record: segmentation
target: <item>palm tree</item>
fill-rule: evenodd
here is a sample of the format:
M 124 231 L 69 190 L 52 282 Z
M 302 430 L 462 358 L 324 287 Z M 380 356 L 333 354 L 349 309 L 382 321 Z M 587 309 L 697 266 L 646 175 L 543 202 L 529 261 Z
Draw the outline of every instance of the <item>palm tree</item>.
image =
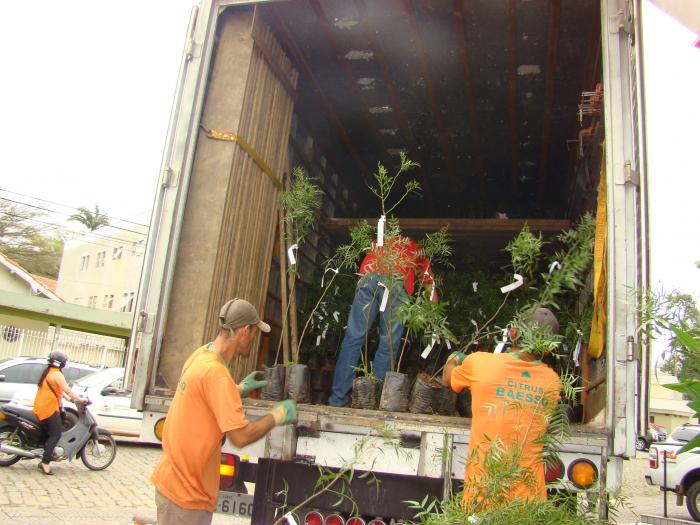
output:
M 79 213 L 69 216 L 68 220 L 76 221 L 82 224 L 91 231 L 93 231 L 103 226 L 109 225 L 109 220 L 107 216 L 99 212 L 99 207 L 95 205 L 94 213 L 85 207 L 81 207 L 77 208 Z

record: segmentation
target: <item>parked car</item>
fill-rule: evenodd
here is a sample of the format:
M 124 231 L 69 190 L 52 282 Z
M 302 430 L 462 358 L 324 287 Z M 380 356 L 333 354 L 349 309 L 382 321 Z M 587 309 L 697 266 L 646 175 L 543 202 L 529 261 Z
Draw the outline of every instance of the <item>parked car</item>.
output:
M 649 449 L 648 471 L 645 477 L 648 484 L 654 486 L 659 486 L 660 490 L 674 492 L 676 496 L 673 501 L 682 506 L 684 498 L 689 513 L 695 521 L 700 521 L 700 460 L 699 447 L 679 454 L 684 442 L 669 440 L 665 442 L 652 444 Z M 673 434 L 681 438 L 691 437 L 700 431 L 700 425 L 686 424 L 674 430 Z
M 0 406 L 10 401 L 15 395 L 21 391 L 23 396 L 25 388 L 29 385 L 36 387 L 38 381 L 47 363 L 46 357 L 18 357 L 16 358 L 11 358 L 0 361 Z M 62 371 L 68 382 L 74 381 L 86 375 L 94 372 L 99 369 L 85 364 L 69 362 Z
M 651 423 L 645 436 L 637 436 L 636 445 L 636 449 L 639 451 L 647 450 L 652 443 L 665 441 L 667 437 L 667 430 L 662 426 Z
M 142 418 L 142 413 L 130 407 L 131 399 L 131 392 L 123 388 L 124 368 L 106 368 L 81 377 L 70 384 L 72 389 L 77 394 L 88 397 L 92 403 L 90 410 L 100 426 L 110 431 L 116 440 L 123 441 L 140 441 L 140 430 Z M 14 397 L 12 401 L 31 406 L 38 387 L 25 384 L 25 388 Z M 65 406 L 71 406 L 70 402 L 64 401 Z
M 671 434 L 667 442 L 677 444 L 684 444 L 688 442 L 695 437 L 700 434 L 700 424 L 692 423 L 684 423 L 684 424 L 676 428 Z

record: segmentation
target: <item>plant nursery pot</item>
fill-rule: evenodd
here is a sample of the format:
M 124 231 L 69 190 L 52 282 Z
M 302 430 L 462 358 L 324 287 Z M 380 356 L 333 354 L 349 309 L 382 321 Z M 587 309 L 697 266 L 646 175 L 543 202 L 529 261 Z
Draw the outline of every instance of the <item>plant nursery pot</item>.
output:
M 279 401 L 284 400 L 285 390 L 285 365 L 278 364 L 271 367 L 264 366 L 265 379 L 267 382 L 266 386 L 262 388 L 260 398 L 264 400 Z
M 293 400 L 298 403 L 309 403 L 311 399 L 310 396 L 310 374 L 308 366 L 303 364 L 294 364 L 286 366 L 285 398 Z
M 399 412 L 406 412 L 408 407 L 408 401 L 410 389 L 410 381 L 408 375 L 396 372 L 387 372 L 384 378 L 379 409 L 384 411 Z
M 449 387 L 442 386 L 437 392 L 434 398 L 433 411 L 440 415 L 451 416 L 455 415 L 456 411 L 457 394 Z
M 351 398 L 351 407 L 361 409 L 376 409 L 378 405 L 379 391 L 380 382 L 375 376 L 365 376 L 361 377 L 358 377 L 353 380 L 353 384 Z
M 457 397 L 457 401 L 456 406 L 458 414 L 463 417 L 472 417 L 471 398 L 471 394 L 469 390 L 465 388 Z
M 414 413 L 419 413 L 428 414 L 433 413 L 434 400 L 442 385 L 436 381 L 432 379 L 425 373 L 421 373 L 417 377 L 411 393 L 409 405 L 409 412 Z

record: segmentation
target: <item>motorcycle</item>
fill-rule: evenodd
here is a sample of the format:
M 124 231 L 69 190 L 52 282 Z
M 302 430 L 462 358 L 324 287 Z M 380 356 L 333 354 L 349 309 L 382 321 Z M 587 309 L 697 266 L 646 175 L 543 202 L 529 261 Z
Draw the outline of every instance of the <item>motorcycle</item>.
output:
M 54 450 L 53 461 L 72 460 L 79 456 L 88 469 L 99 471 L 107 468 L 114 461 L 116 454 L 116 443 L 110 432 L 97 426 L 96 420 L 87 408 L 87 404 L 76 403 L 76 409 L 66 407 L 62 435 Z M 38 420 L 31 407 L 12 402 L 0 407 L 0 466 L 5 467 L 10 466 L 23 459 L 41 459 L 43 455 L 43 445 L 47 436 L 47 430 L 42 422 Z

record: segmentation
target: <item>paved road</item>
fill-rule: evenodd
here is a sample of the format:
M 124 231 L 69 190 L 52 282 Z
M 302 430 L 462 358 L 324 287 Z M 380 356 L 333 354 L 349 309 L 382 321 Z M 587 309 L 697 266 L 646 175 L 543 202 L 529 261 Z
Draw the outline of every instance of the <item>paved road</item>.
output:
M 161 448 L 141 445 L 119 444 L 116 459 L 108 469 L 96 472 L 88 470 L 80 460 L 52 464 L 55 476 L 46 476 L 39 472 L 37 460 L 22 461 L 10 467 L 0 468 L 0 524 L 27 525 L 83 525 L 87 524 L 130 525 L 135 514 L 155 517 L 154 490 L 148 479 L 161 454 Z M 237 525 L 248 521 L 221 515 L 215 515 L 214 525 Z
M 155 516 L 155 507 L 153 501 L 153 488 L 147 480 L 161 453 L 160 448 L 140 445 L 120 444 L 115 462 L 104 472 L 91 472 L 78 460 L 72 463 L 54 463 L 55 476 L 44 476 L 37 470 L 37 460 L 23 461 L 11 467 L 0 469 L 0 524 L 27 525 L 83 525 L 87 524 L 130 525 L 132 516 L 137 515 Z M 661 515 L 663 500 L 658 488 L 646 486 L 643 477 L 646 466 L 646 459 L 644 454 L 638 458 L 625 462 L 623 478 L 623 492 L 632 508 L 620 511 L 618 523 L 634 523 L 641 513 Z M 685 507 L 676 507 L 674 497 L 668 497 L 669 517 L 690 519 Z M 215 514 L 214 525 L 244 525 L 248 520 Z

